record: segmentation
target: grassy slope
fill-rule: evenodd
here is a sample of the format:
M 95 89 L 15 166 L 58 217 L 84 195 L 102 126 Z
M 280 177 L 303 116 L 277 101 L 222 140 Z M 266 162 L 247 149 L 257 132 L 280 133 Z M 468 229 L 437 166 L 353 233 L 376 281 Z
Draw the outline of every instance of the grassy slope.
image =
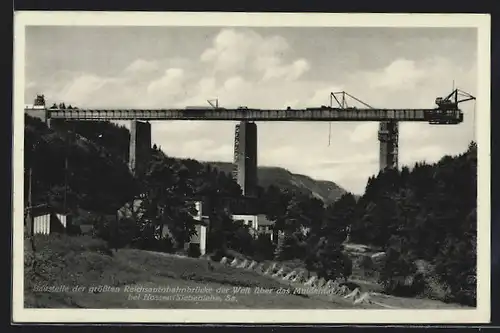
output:
M 279 167 L 272 167 L 262 166 L 258 168 L 258 181 L 260 186 L 265 187 L 273 185 L 283 188 L 296 189 L 300 189 L 309 193 L 322 200 L 326 203 L 331 203 L 338 199 L 346 191 L 333 182 L 328 181 L 316 180 L 304 175 L 291 173 L 290 171 Z M 233 164 L 225 162 L 208 162 L 213 166 L 224 172 L 228 173 L 232 172 Z
M 111 254 L 105 243 L 87 236 L 71 237 L 61 235 L 37 236 L 36 258 L 39 264 L 35 273 L 32 268 L 32 253 L 26 245 L 25 282 L 25 306 L 40 308 L 255 308 L 265 308 L 286 309 L 301 308 L 308 309 L 353 308 L 352 303 L 338 296 L 322 295 L 311 295 L 245 294 L 233 294 L 233 287 L 267 288 L 276 290 L 280 288 L 304 288 L 303 285 L 290 284 L 250 271 L 225 266 L 202 259 L 185 258 L 173 255 L 130 249 L 123 249 Z M 160 287 L 210 287 L 214 290 L 222 287 L 229 288 L 229 295 L 235 296 L 237 302 L 205 302 L 156 300 L 152 301 L 130 299 L 128 294 L 137 295 L 124 290 L 125 286 Z M 380 296 L 371 298 L 390 307 L 417 308 L 448 308 L 457 306 L 436 301 Z M 50 286 L 85 287 L 85 292 L 34 292 L 33 287 L 42 285 Z M 120 287 L 120 292 L 88 292 L 88 287 L 109 286 Z M 376 305 L 362 305 L 355 308 L 381 308 Z M 363 286 L 363 290 L 373 290 L 372 286 Z M 164 296 L 173 294 L 162 293 L 157 295 Z
M 202 287 L 207 286 L 216 289 L 220 287 L 228 287 L 232 296 L 233 287 L 237 286 L 253 288 L 257 287 L 277 289 L 290 287 L 281 282 L 254 272 L 228 267 L 212 262 L 213 270 L 209 269 L 208 260 L 185 258 L 169 255 L 129 249 L 123 249 L 110 255 L 104 243 L 86 236 L 74 237 L 53 235 L 37 237 L 36 257 L 39 264 L 35 273 L 30 265 L 32 256 L 31 252 L 26 256 L 25 277 L 25 306 L 40 308 L 169 308 L 339 308 L 353 307 L 343 299 L 332 300 L 294 295 L 269 295 L 243 294 L 235 295 L 237 302 L 205 302 L 129 300 L 129 292 L 124 292 L 124 286 L 162 287 Z M 77 286 L 86 287 L 86 292 L 34 292 L 33 288 L 40 285 L 53 286 L 66 286 L 70 288 Z M 107 286 L 121 287 L 121 292 L 88 293 L 88 287 Z

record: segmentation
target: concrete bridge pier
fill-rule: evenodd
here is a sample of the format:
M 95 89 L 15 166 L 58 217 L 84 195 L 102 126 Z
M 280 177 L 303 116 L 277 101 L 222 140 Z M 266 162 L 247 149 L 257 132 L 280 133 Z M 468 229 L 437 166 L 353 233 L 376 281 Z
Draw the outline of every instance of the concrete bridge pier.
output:
M 129 168 L 134 176 L 140 176 L 144 175 L 151 155 L 151 124 L 148 122 L 144 122 L 136 120 L 132 120 L 130 130 L 129 160 Z
M 64 128 L 64 124 L 68 121 L 64 119 L 53 119 L 49 117 L 47 117 L 45 121 L 47 125 L 47 127 L 53 130 L 58 130 Z
M 398 147 L 399 127 L 397 121 L 387 121 L 383 122 L 380 122 L 379 125 L 378 137 L 380 144 L 379 167 L 381 171 L 387 168 L 398 168 Z
M 233 177 L 240 186 L 242 190 L 242 195 L 253 197 L 257 195 L 257 126 L 254 122 L 242 121 L 235 126 L 234 157 L 234 162 Z

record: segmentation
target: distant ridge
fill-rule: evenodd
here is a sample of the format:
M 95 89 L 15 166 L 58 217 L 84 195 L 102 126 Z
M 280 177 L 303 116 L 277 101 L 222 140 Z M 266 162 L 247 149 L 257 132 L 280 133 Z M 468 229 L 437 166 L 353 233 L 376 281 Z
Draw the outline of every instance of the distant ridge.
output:
M 283 168 L 279 167 L 260 166 L 258 169 L 258 185 L 265 188 L 271 185 L 273 185 L 283 189 L 292 189 L 299 190 L 314 196 L 328 204 L 332 203 L 342 196 L 347 191 L 335 183 L 330 181 L 312 179 L 311 177 L 305 175 L 293 173 Z M 226 173 L 231 173 L 233 169 L 233 164 L 228 162 L 204 162 Z

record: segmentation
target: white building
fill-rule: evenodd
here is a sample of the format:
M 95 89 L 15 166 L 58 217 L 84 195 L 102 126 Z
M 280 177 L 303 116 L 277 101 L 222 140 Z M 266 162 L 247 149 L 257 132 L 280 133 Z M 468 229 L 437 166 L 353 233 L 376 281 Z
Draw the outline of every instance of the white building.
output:
M 253 215 L 239 214 L 232 215 L 232 220 L 236 222 L 237 221 L 241 221 L 245 225 L 249 227 L 251 233 L 254 237 L 258 237 L 259 234 L 265 234 L 269 235 L 270 239 L 272 240 L 274 239 L 273 230 L 274 221 L 269 221 L 264 214 Z
M 195 201 L 195 207 L 198 213 L 192 217 L 198 222 L 195 227 L 196 233 L 191 237 L 190 242 L 186 245 L 193 244 L 197 244 L 200 250 L 200 254 L 203 255 L 206 253 L 207 233 L 208 222 L 206 218 L 204 218 L 203 213 L 203 206 L 201 201 Z
M 256 215 L 236 214 L 233 214 L 235 215 L 232 215 L 232 220 L 236 222 L 238 221 L 243 223 L 245 225 L 252 229 L 256 230 L 258 226 L 258 216 Z

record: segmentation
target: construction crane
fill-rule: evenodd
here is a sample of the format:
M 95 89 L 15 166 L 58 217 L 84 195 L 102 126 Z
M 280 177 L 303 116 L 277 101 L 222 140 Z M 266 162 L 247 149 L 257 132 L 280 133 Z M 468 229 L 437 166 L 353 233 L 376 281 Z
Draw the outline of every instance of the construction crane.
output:
M 470 94 L 464 91 L 457 88 L 452 91 L 449 95 L 443 98 L 441 97 L 436 98 L 435 102 L 441 112 L 441 113 L 437 114 L 437 117 L 441 116 L 444 112 L 448 111 L 452 112 L 458 108 L 459 103 L 460 103 L 472 100 L 476 101 L 476 98 Z M 476 113 L 476 104 L 474 101 L 473 116 L 473 134 L 475 137 Z M 441 122 L 435 122 L 439 124 Z
M 456 124 L 463 121 L 463 115 L 460 111 L 459 117 L 449 117 L 459 110 L 459 103 L 477 99 L 468 93 L 459 89 L 454 89 L 451 93 L 444 97 L 440 97 L 436 98 L 435 103 L 437 107 L 426 111 L 426 118 L 430 124 L 444 125 L 447 124 Z M 397 119 L 386 121 L 380 121 L 379 124 L 378 138 L 380 143 L 380 169 L 384 169 L 388 167 L 394 168 L 398 168 L 399 134 L 399 123 Z M 360 109 L 353 106 L 347 101 L 350 99 L 369 109 L 376 109 L 358 98 L 344 91 L 330 92 L 330 108 L 332 108 L 335 101 L 340 109 L 347 110 L 351 110 L 355 112 Z M 329 122 L 329 128 L 328 147 L 331 143 L 331 122 Z M 474 127 L 475 125 L 475 104 L 474 106 Z
M 456 89 L 446 97 L 440 97 L 436 98 L 435 102 L 441 111 L 455 110 L 458 109 L 458 104 L 466 101 L 475 100 L 476 98 L 470 94 L 459 89 Z M 462 97 L 462 99 L 459 98 Z
M 330 95 L 330 108 L 333 108 L 334 101 L 335 101 L 340 109 L 352 110 L 356 110 L 357 108 L 349 105 L 348 100 L 349 98 L 359 103 L 367 108 L 372 109 L 373 109 L 373 107 L 359 99 L 344 91 L 338 91 L 336 92 L 331 92 Z M 329 129 L 328 146 L 330 146 L 331 142 L 331 122 L 329 122 Z
M 340 108 L 343 109 L 356 109 L 356 107 L 350 107 L 347 102 L 348 100 L 349 99 L 345 97 L 348 97 L 361 104 L 367 107 L 368 108 L 372 109 L 373 107 L 344 91 L 340 91 L 336 92 L 331 92 L 330 95 L 330 107 L 333 107 L 333 100 L 335 100 Z
M 219 108 L 218 99 L 210 99 L 212 100 L 207 100 L 207 101 L 212 107 L 216 109 Z M 215 105 L 214 103 L 215 101 Z
M 34 106 L 45 106 L 45 96 L 42 94 L 37 94 L 37 95 L 34 101 Z

